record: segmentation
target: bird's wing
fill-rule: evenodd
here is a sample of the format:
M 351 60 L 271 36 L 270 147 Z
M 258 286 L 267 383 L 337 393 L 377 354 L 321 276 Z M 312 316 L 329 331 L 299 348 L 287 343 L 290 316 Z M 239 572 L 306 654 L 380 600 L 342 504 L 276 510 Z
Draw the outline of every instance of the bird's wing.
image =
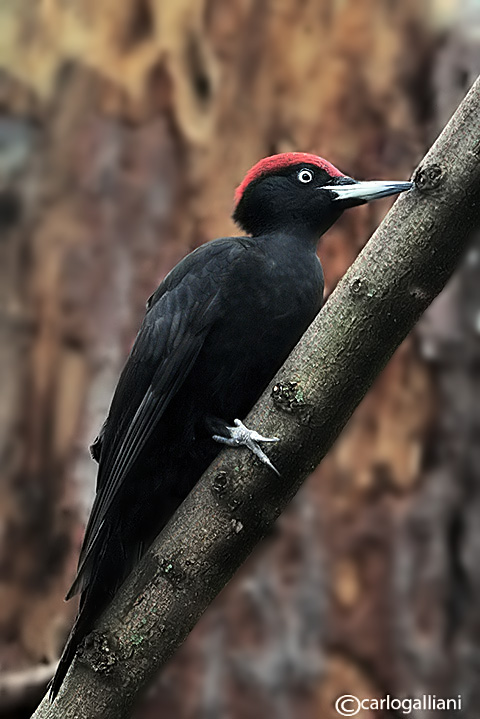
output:
M 133 465 L 169 403 L 188 375 L 202 347 L 212 325 L 221 314 L 220 292 L 226 277 L 225 268 L 231 269 L 232 263 L 242 252 L 242 244 L 235 240 L 224 240 L 210 243 L 185 258 L 166 278 L 149 301 L 146 315 L 129 358 L 118 383 L 107 420 L 101 432 L 101 448 L 96 454 L 100 460 L 95 501 L 90 515 L 80 556 L 77 576 L 67 596 L 71 597 L 83 588 L 85 566 L 100 536 L 101 530 L 113 502 L 124 484 Z
M 103 444 L 103 440 L 108 420 L 105 420 L 97 436 L 93 442 L 90 446 L 90 452 L 92 459 L 99 463 Z

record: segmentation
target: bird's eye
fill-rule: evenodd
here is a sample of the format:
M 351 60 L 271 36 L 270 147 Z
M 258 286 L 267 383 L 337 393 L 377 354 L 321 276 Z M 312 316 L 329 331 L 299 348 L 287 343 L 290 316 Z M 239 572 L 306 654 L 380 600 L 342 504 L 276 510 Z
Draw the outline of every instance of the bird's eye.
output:
M 301 183 L 306 184 L 312 181 L 314 176 L 313 172 L 311 170 L 307 169 L 302 169 L 298 172 L 297 177 L 298 179 Z

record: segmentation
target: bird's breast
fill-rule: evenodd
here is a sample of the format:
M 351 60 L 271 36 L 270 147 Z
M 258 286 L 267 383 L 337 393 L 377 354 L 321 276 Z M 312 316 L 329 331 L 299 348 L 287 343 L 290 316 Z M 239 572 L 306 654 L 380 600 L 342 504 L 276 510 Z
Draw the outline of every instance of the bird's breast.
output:
M 276 262 L 265 263 L 261 266 L 256 266 L 249 272 L 240 272 L 230 284 L 224 298 L 222 315 L 211 331 L 194 369 L 194 379 L 204 402 L 207 395 L 211 413 L 229 420 L 245 416 L 289 354 L 321 307 L 324 280 L 317 260 L 311 269 L 303 266 L 297 268 Z

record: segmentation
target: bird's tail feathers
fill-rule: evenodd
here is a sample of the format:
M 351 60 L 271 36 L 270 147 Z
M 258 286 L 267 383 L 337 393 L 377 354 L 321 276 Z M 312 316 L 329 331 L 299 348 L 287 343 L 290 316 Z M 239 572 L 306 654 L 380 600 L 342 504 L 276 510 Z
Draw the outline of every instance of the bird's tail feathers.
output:
M 87 628 L 82 626 L 83 622 L 77 621 L 81 618 L 81 614 L 74 625 L 63 651 L 55 674 L 48 687 L 50 699 L 52 703 L 56 697 L 69 669 L 79 645 L 88 632 Z

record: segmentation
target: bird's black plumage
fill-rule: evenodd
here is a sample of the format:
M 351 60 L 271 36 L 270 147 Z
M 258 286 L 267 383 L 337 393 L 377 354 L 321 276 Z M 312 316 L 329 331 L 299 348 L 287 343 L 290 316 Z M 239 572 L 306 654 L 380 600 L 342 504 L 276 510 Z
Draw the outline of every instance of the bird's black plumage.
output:
M 335 202 L 335 194 L 323 187 L 355 183 L 320 158 L 295 152 L 267 166 L 260 164 L 238 196 L 234 217 L 252 236 L 223 238 L 206 244 L 187 256 L 172 270 L 148 301 L 146 315 L 113 397 L 108 417 L 91 451 L 99 464 L 96 496 L 84 537 L 77 577 L 67 597 L 80 592 L 79 612 L 52 684 L 52 697 L 57 693 L 77 648 L 135 564 L 222 447 L 211 436 L 224 434 L 236 418 L 243 419 L 320 309 L 323 291 L 323 273 L 316 254 L 317 237 L 353 202 Z M 301 170 L 311 172 L 311 181 L 306 174 L 299 180 Z

